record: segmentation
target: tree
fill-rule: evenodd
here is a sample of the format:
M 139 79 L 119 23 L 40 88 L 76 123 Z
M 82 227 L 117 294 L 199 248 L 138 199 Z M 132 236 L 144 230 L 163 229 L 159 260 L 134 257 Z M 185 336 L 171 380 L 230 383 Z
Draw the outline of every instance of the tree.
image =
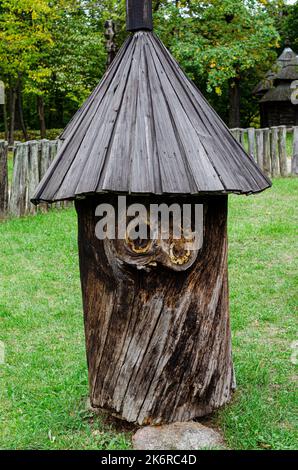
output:
M 298 53 L 298 3 L 296 3 L 292 5 L 283 5 L 280 11 L 280 15 L 275 15 L 276 24 L 282 38 L 282 46 L 288 44 Z
M 1 3 L 0 16 L 0 56 L 1 58 L 0 71 L 9 86 L 9 105 L 10 125 L 9 140 L 13 142 L 13 134 L 15 125 L 16 111 L 16 104 L 18 108 L 19 119 L 26 138 L 26 130 L 23 117 L 22 94 L 24 80 L 28 73 L 39 62 L 39 51 L 44 48 L 50 47 L 52 42 L 51 36 L 48 25 L 50 19 L 55 13 L 55 9 L 45 0 L 3 0 Z
M 264 67 L 273 60 L 279 36 L 272 20 L 264 6 L 265 1 L 252 0 L 245 2 L 241 0 L 219 0 L 199 1 L 195 0 L 191 2 L 187 1 L 173 2 L 168 3 L 159 9 L 159 25 L 162 35 L 167 37 L 166 41 L 180 63 L 192 76 L 197 83 L 205 79 L 207 85 L 206 90 L 210 93 L 214 90 L 219 99 L 228 87 L 229 103 L 229 123 L 231 127 L 240 127 L 240 93 L 241 83 L 249 71 L 260 66 Z M 166 22 L 163 21 L 165 15 L 170 19 Z
M 106 54 L 104 33 L 106 20 L 112 20 L 116 26 L 116 45 L 118 50 L 127 36 L 125 17 L 125 0 L 2 0 L 0 4 L 0 74 L 7 86 L 10 124 L 10 141 L 15 127 L 23 129 L 25 138 L 28 128 L 40 127 L 42 136 L 46 135 L 46 128 L 63 128 L 103 75 L 106 64 Z M 250 92 L 275 60 L 278 36 L 277 29 L 284 35 L 293 23 L 297 9 L 286 9 L 289 17 L 279 15 L 285 11 L 284 1 L 249 0 L 153 0 L 156 31 L 187 73 L 195 82 L 226 122 L 232 126 L 249 125 L 251 119 L 257 111 L 257 106 Z
M 76 1 L 76 5 L 70 5 L 63 10 L 55 22 L 52 34 L 53 46 L 42 53 L 37 67 L 30 71 L 28 78 L 27 92 L 38 96 L 43 102 L 43 107 L 47 106 L 56 117 L 52 120 L 49 114 L 48 119 L 53 121 L 59 119 L 57 127 L 63 127 L 71 117 L 73 113 L 87 97 L 104 72 L 104 66 L 106 58 L 103 31 L 95 19 L 90 16 L 88 10 L 83 9 Z M 70 112 L 66 113 L 65 102 L 71 104 Z
M 68 99 L 73 105 L 73 111 L 67 116 L 67 120 L 86 97 L 104 72 L 105 54 L 103 32 L 103 20 L 98 22 L 98 16 L 90 14 L 89 2 L 76 0 L 69 1 L 63 0 L 20 0 L 6 0 L 1 3 L 0 16 L 0 54 L 1 58 L 0 71 L 9 89 L 10 101 L 9 111 L 10 119 L 10 139 L 12 143 L 16 117 L 16 111 L 18 111 L 19 120 L 26 136 L 22 102 L 24 97 L 32 104 L 32 96 L 36 99 L 40 128 L 42 137 L 46 136 L 46 107 L 49 115 L 56 106 L 58 113 L 63 115 L 63 102 Z M 62 118 L 61 126 L 66 124 Z

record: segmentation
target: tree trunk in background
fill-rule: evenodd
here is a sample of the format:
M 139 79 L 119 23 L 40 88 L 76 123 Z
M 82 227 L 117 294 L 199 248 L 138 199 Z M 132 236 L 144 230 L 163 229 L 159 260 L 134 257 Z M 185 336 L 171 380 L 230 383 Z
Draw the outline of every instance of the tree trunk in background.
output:
M 161 261 L 149 264 L 153 268 L 141 269 L 142 255 L 138 255 L 130 262 L 123 262 L 121 247 L 122 240 L 102 241 L 95 236 L 95 208 L 102 202 L 108 202 L 115 206 L 116 202 L 108 197 L 90 198 L 75 203 L 78 215 L 80 267 L 82 285 L 91 406 L 108 410 L 125 420 L 143 425 L 184 421 L 207 415 L 230 401 L 235 385 L 231 349 L 231 338 L 229 312 L 227 254 L 227 196 L 193 199 L 191 203 L 204 204 L 205 214 L 203 247 L 199 252 L 192 266 L 188 270 L 166 268 Z M 189 203 L 180 198 L 177 203 Z
M 17 90 L 17 102 L 18 106 L 19 120 L 20 124 L 23 134 L 25 141 L 27 141 L 29 140 L 27 131 L 26 126 L 24 120 L 23 108 L 22 91 L 22 83 L 21 78 L 19 75 Z
M 155 1 L 153 0 L 153 11 L 156 12 L 159 10 L 161 4 L 161 0 L 155 0 Z
M 7 122 L 7 107 L 6 102 L 7 102 L 5 99 L 5 104 L 3 106 L 3 116 L 4 122 L 5 136 L 5 140 L 8 141 L 9 139 L 8 120 Z
M 40 129 L 41 139 L 45 139 L 46 137 L 46 127 L 45 116 L 44 101 L 43 96 L 38 96 L 37 98 L 38 116 L 39 114 Z
M 240 117 L 240 81 L 238 78 L 234 78 L 229 81 L 229 126 L 232 130 L 234 128 L 238 128 L 241 126 Z
M 9 97 L 9 112 L 10 116 L 9 131 L 8 141 L 10 146 L 14 145 L 14 140 L 15 120 L 15 113 L 16 107 L 17 93 L 16 88 L 11 82 L 10 86 Z

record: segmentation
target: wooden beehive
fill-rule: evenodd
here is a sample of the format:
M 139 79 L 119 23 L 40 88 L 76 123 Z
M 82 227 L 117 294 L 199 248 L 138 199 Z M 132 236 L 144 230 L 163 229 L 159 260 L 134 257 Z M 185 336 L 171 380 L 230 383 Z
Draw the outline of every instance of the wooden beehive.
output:
M 152 31 L 151 0 L 128 0 L 128 29 L 132 32 L 98 86 L 69 124 L 62 136 L 64 143 L 52 165 L 37 189 L 33 203 L 75 200 L 78 217 L 80 266 L 82 285 L 91 402 L 93 406 L 106 409 L 129 421 L 141 424 L 181 421 L 208 414 L 229 401 L 235 386 L 231 350 L 231 337 L 229 319 L 227 259 L 227 194 L 253 194 L 264 190 L 272 184 L 261 172 L 254 161 L 242 148 L 196 87 L 185 75 L 168 51 Z M 204 207 L 204 245 L 195 253 L 184 253 L 182 240 L 182 255 L 172 240 L 168 249 L 156 238 L 141 250 L 136 249 L 126 240 L 99 240 L 96 236 L 96 208 L 101 202 L 110 203 L 117 212 L 117 198 L 119 194 L 127 196 L 129 202 L 155 203 L 200 204 Z

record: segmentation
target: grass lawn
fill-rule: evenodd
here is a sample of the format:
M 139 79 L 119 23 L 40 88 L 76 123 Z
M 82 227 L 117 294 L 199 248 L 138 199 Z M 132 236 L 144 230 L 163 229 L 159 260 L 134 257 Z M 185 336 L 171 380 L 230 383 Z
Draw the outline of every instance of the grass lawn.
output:
M 85 409 L 88 392 L 76 236 L 76 216 L 74 210 L 70 209 L 0 223 L 0 340 L 5 343 L 6 363 L 0 366 L 0 449 L 130 449 L 133 428 L 102 416 L 97 418 Z M 294 416 L 295 401 L 294 388 L 297 377 L 297 367 L 291 362 L 292 344 L 297 338 L 297 283 L 297 233 L 298 179 L 276 179 L 273 189 L 254 197 L 230 197 L 230 254 L 229 263 L 234 356 L 238 387 L 233 403 L 213 416 L 209 423 L 222 429 L 228 446 L 233 449 L 294 449 L 297 445 Z

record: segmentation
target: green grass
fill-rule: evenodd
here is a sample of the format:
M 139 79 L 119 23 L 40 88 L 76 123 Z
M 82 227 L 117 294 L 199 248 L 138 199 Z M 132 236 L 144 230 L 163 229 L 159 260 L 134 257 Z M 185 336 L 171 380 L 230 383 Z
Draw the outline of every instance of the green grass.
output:
M 0 367 L 0 449 L 128 449 L 131 445 L 131 428 L 100 416 L 96 417 L 85 409 L 88 392 L 76 236 L 76 214 L 70 209 L 0 223 L 0 326 L 0 338 L 6 345 L 6 363 Z M 230 197 L 230 257 L 229 262 L 234 359 L 238 385 L 238 389 L 231 405 L 212 416 L 212 424 L 222 429 L 228 446 L 233 449 L 294 449 L 297 444 L 294 416 L 295 403 L 294 384 L 297 377 L 297 367 L 290 360 L 292 342 L 297 339 L 297 324 L 295 314 L 297 303 L 297 279 L 295 275 L 297 268 L 297 207 L 298 179 L 276 179 L 273 189 L 254 197 Z
M 287 133 L 287 137 L 286 142 L 287 153 L 288 157 L 292 157 L 293 153 L 293 133 Z
M 13 177 L 13 152 L 11 151 L 8 152 L 7 164 L 8 180 L 9 184 L 11 184 Z

